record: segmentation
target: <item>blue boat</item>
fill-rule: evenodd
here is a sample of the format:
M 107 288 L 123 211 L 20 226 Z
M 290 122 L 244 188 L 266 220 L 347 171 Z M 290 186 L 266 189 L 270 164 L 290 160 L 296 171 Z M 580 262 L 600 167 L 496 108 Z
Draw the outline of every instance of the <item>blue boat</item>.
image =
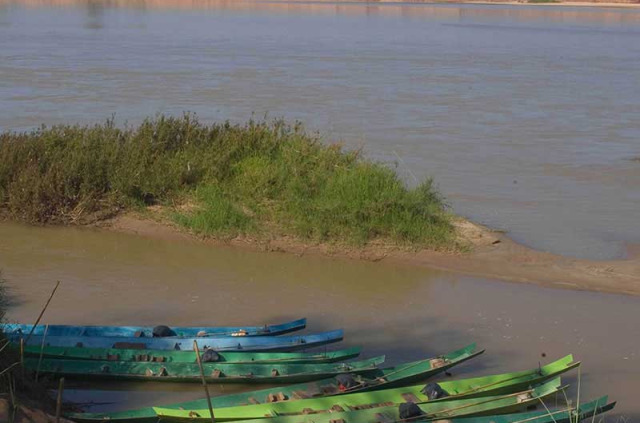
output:
M 343 337 L 343 329 L 315 334 L 294 336 L 264 337 L 203 337 L 187 338 L 165 337 L 148 338 L 136 337 L 99 337 L 81 336 L 77 337 L 61 336 L 38 335 L 32 336 L 27 340 L 27 334 L 18 333 L 8 334 L 7 337 L 13 342 L 20 342 L 20 339 L 24 339 L 27 345 L 42 345 L 44 339 L 44 346 L 65 347 L 110 348 L 168 350 L 184 350 L 189 351 L 193 350 L 193 344 L 196 340 L 199 348 L 202 352 L 210 348 L 217 351 L 291 351 L 320 346 L 341 341 Z
M 191 337 L 247 336 L 268 336 L 279 335 L 300 330 L 306 328 L 306 318 L 275 325 L 253 326 L 223 327 L 169 327 L 168 336 Z M 79 337 L 83 336 L 100 337 L 153 337 L 154 326 L 91 326 L 57 325 L 37 325 L 32 335 L 44 335 L 46 330 L 46 336 L 66 336 Z M 29 334 L 34 326 L 29 324 L 2 324 L 0 328 L 7 334 Z

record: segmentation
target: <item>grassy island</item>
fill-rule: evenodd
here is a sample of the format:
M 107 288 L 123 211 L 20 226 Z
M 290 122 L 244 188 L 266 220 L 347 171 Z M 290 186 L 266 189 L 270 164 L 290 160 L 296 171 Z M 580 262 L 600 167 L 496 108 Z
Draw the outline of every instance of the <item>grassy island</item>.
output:
M 93 126 L 55 126 L 22 133 L 8 132 L 0 134 L 0 211 L 12 219 L 34 223 L 85 224 L 109 218 L 124 211 L 162 205 L 168 219 L 198 234 L 220 238 L 241 236 L 266 237 L 291 236 L 302 240 L 360 245 L 379 240 L 396 244 L 442 249 L 456 248 L 455 232 L 441 196 L 428 179 L 414 188 L 408 188 L 393 169 L 363 158 L 359 151 L 346 151 L 339 146 L 322 143 L 318 136 L 307 132 L 299 125 L 291 125 L 279 120 L 272 122 L 249 122 L 240 126 L 228 123 L 205 125 L 198 122 L 195 116 L 187 114 L 178 118 L 162 116 L 147 120 L 137 127 L 118 128 L 112 120 Z

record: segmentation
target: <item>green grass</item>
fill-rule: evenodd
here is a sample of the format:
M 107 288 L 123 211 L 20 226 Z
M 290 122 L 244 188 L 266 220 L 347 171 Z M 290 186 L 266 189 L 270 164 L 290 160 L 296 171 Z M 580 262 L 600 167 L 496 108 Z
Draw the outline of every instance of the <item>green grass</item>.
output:
M 454 230 L 442 199 L 430 180 L 409 189 L 390 167 L 363 159 L 359 152 L 343 150 L 340 146 L 324 144 L 316 135 L 306 133 L 300 125 L 289 125 L 282 121 L 203 125 L 191 114 L 179 118 L 163 117 L 148 120 L 136 128 L 117 128 L 111 120 L 96 126 L 59 126 L 40 129 L 30 133 L 4 133 L 0 135 L 0 210 L 16 219 L 34 223 L 82 223 L 107 218 L 124 210 L 154 204 L 170 205 L 174 221 L 198 234 L 225 238 L 243 235 L 258 237 L 293 236 L 305 240 L 363 245 L 373 240 L 384 240 L 406 245 L 448 248 L 455 246 Z M 192 207 L 172 207 L 187 203 Z

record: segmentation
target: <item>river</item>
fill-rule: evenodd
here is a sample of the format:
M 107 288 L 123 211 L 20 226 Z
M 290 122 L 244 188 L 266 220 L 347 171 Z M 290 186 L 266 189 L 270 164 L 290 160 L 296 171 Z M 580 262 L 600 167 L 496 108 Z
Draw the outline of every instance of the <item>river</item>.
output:
M 260 324 L 302 317 L 309 318 L 308 332 L 344 327 L 346 346 L 363 345 L 366 358 L 386 353 L 389 365 L 444 353 L 476 341 L 487 353 L 453 370 L 454 377 L 466 377 L 532 368 L 571 353 L 582 362 L 581 401 L 605 394 L 620 402 L 615 413 L 636 422 L 640 417 L 637 395 L 640 378 L 640 327 L 638 323 L 639 299 L 635 297 L 554 289 L 486 280 L 421 268 L 320 257 L 298 257 L 287 254 L 250 252 L 233 248 L 215 248 L 198 242 L 150 239 L 132 235 L 71 228 L 40 228 L 0 223 L 0 265 L 10 283 L 9 320 L 25 322 L 34 321 L 57 279 L 63 281 L 46 314 L 46 323 L 93 324 L 159 324 L 186 325 L 209 324 Z M 99 402 L 93 410 L 113 410 L 202 397 L 200 385 L 103 385 L 75 385 L 66 398 L 82 402 Z M 214 389 L 217 394 L 247 387 L 226 387 Z M 576 371 L 566 380 L 574 385 L 572 392 L 575 400 Z
M 584 258 L 624 257 L 626 244 L 640 240 L 640 162 L 631 160 L 640 154 L 640 9 L 398 4 L 334 4 L 271 2 L 150 0 L 101 2 L 28 0 L 0 1 L 0 130 L 26 130 L 44 124 L 101 122 L 115 114 L 118 124 L 134 124 L 157 113 L 195 112 L 206 122 L 229 119 L 238 122 L 268 116 L 300 120 L 330 141 L 343 141 L 348 148 L 362 148 L 369 157 L 392 164 L 409 183 L 433 176 L 455 212 L 509 233 L 514 239 L 538 249 Z
M 456 212 L 508 232 L 514 239 L 536 248 L 576 257 L 607 258 L 624 256 L 626 244 L 640 240 L 640 163 L 630 160 L 640 154 L 640 11 L 636 9 L 458 5 L 286 3 L 143 1 L 97 2 L 0 1 L 0 130 L 29 130 L 42 124 L 99 122 L 115 114 L 118 124 L 134 124 L 157 113 L 196 112 L 203 121 L 286 116 L 352 148 L 362 147 L 368 156 L 394 165 L 409 183 L 432 175 Z M 607 393 L 620 404 L 607 422 L 620 416 L 639 421 L 640 337 L 638 298 L 504 283 L 422 268 L 221 248 L 188 241 L 168 241 L 78 228 L 46 228 L 0 223 L 0 267 L 9 281 L 9 320 L 28 322 L 36 317 L 56 279 L 63 283 L 44 319 L 46 323 L 111 324 L 257 324 L 307 316 L 310 331 L 345 327 L 347 345 L 364 345 L 366 357 L 386 353 L 390 364 L 445 352 L 475 341 L 488 353 L 452 372 L 459 377 L 530 368 L 572 352 L 582 363 L 581 400 Z M 120 409 L 202 396 L 198 386 L 126 385 L 124 391 L 113 384 L 69 387 L 68 399 L 99 402 L 92 410 Z M 575 372 L 567 381 L 577 384 Z

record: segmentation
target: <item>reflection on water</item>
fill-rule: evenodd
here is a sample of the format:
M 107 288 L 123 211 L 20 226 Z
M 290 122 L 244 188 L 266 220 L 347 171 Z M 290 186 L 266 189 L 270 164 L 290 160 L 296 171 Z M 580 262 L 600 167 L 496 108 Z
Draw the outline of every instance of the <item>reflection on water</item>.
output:
M 348 4 L 224 1 L 111 1 L 5 1 L 0 17 L 0 130 L 17 130 L 64 122 L 94 123 L 115 114 L 118 122 L 134 124 L 155 113 L 181 114 L 185 110 L 197 112 L 203 121 L 226 120 L 243 121 L 252 116 L 282 116 L 303 121 L 332 140 L 342 140 L 350 148 L 364 147 L 367 155 L 394 165 L 409 182 L 432 175 L 457 212 L 506 231 L 516 239 L 543 250 L 584 257 L 604 258 L 624 255 L 625 243 L 639 240 L 638 209 L 640 202 L 640 166 L 629 158 L 640 155 L 640 97 L 637 92 L 640 75 L 640 9 L 615 9 L 397 4 Z
M 249 13 L 264 12 L 289 15 L 301 14 L 306 15 L 339 16 L 383 16 L 409 18 L 446 19 L 482 19 L 496 21 L 504 20 L 527 21 L 541 21 L 578 24 L 588 22 L 613 24 L 626 23 L 640 23 L 640 14 L 637 10 L 616 8 L 552 7 L 537 6 L 533 7 L 514 6 L 486 7 L 470 5 L 463 7 L 453 4 L 410 4 L 412 2 L 358 3 L 322 1 L 318 2 L 301 2 L 246 0 L 112 0 L 105 1 L 95 0 L 0 0 L 0 6 L 20 5 L 33 8 L 42 7 L 62 7 L 85 8 L 90 16 L 108 9 L 123 8 L 141 10 L 163 9 L 178 10 L 201 10 L 244 11 Z
M 530 368 L 572 352 L 584 363 L 581 400 L 606 393 L 619 402 L 618 414 L 640 418 L 635 389 L 640 378 L 640 327 L 631 323 L 638 321 L 639 298 L 556 290 L 476 279 L 427 269 L 313 257 L 247 252 L 230 248 L 215 248 L 197 243 L 150 240 L 133 236 L 63 228 L 38 228 L 0 224 L 0 267 L 6 271 L 14 301 L 7 318 L 25 322 L 35 319 L 57 278 L 63 282 L 45 316 L 45 323 L 116 324 L 130 323 L 187 325 L 206 324 L 216 325 L 259 324 L 306 316 L 309 320 L 308 332 L 345 327 L 345 346 L 363 345 L 366 358 L 385 353 L 390 365 L 452 350 L 475 341 L 488 353 L 452 372 L 460 377 Z M 105 382 L 88 391 L 67 390 L 69 396 L 80 402 L 96 402 L 95 410 L 121 409 L 202 397 L 201 387 L 194 385 L 142 384 L 121 386 Z M 216 395 L 248 387 L 216 386 Z M 575 385 L 575 374 L 567 380 Z M 142 390 L 134 394 L 122 389 Z

